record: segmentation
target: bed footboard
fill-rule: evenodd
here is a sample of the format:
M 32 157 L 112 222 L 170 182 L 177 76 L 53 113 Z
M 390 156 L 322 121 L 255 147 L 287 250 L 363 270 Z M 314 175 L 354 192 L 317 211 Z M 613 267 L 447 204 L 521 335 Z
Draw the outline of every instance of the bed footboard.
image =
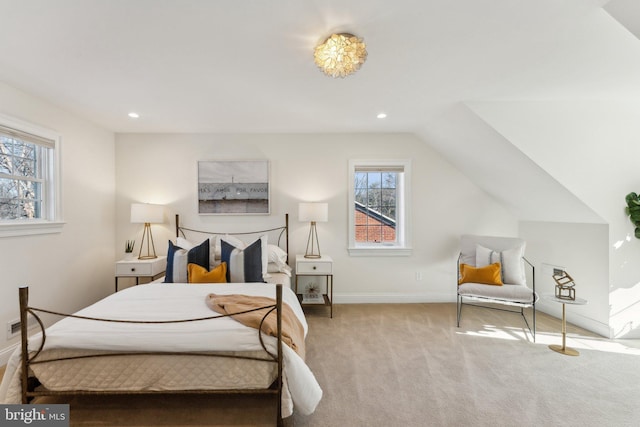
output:
M 19 288 L 19 294 L 21 329 L 21 399 L 23 404 L 27 404 L 37 396 L 56 396 L 132 394 L 230 394 L 269 394 L 277 397 L 277 417 L 276 424 L 280 426 L 284 425 L 282 414 L 283 380 L 283 361 L 282 308 L 283 304 L 282 285 L 276 285 L 275 304 L 261 307 L 257 309 L 224 315 L 217 315 L 206 318 L 176 320 L 146 321 L 119 320 L 94 318 L 50 311 L 29 306 L 29 287 L 23 287 Z M 66 317 L 73 317 L 92 321 L 134 323 L 173 323 L 208 320 L 244 313 L 257 310 L 266 310 L 266 314 L 262 317 L 262 322 L 275 310 L 277 327 L 276 336 L 276 355 L 269 351 L 264 342 L 261 322 L 258 336 L 262 347 L 268 356 L 264 358 L 195 352 L 135 352 L 86 355 L 55 359 L 37 360 L 45 345 L 46 339 L 46 330 L 38 313 L 44 313 Z M 107 391 L 83 390 L 63 391 L 49 390 L 40 386 L 38 379 L 30 374 L 32 365 L 40 363 L 53 363 L 57 361 L 74 359 L 108 357 L 124 357 L 132 355 L 194 355 L 206 357 L 223 357 L 254 360 L 269 363 L 275 363 L 277 367 L 276 377 L 271 386 L 265 389 L 211 389 L 160 391 L 147 390 Z M 41 342 L 37 350 L 31 355 L 29 350 L 28 321 L 28 315 L 33 316 L 39 325 L 42 336 Z

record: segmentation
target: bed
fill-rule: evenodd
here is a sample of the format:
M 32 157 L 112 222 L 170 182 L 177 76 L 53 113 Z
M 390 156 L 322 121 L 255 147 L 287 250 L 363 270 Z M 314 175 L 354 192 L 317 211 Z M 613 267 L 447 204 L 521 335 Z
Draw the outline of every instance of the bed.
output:
M 277 419 L 278 426 L 296 410 L 304 414 L 312 414 L 322 395 L 322 391 L 304 360 L 304 340 L 308 327 L 296 295 L 287 284 L 253 283 L 198 284 L 157 282 L 124 289 L 76 313 L 69 315 L 45 330 L 41 323 L 42 331 L 28 339 L 26 330 L 22 332 L 22 344 L 10 358 L 0 390 L 0 401 L 6 403 L 25 403 L 36 397 L 44 395 L 174 393 L 266 393 L 276 395 L 278 404 Z M 257 327 L 249 327 L 235 320 L 237 311 L 220 314 L 212 310 L 208 302 L 248 296 L 263 299 L 250 309 L 264 319 Z M 27 313 L 36 316 L 40 313 L 61 314 L 28 306 L 28 288 L 21 288 L 20 296 L 22 324 L 26 325 Z M 299 326 L 302 345 L 288 345 L 291 334 L 285 326 L 294 323 Z M 268 323 L 276 319 L 275 333 L 267 335 L 262 322 Z M 177 233 L 181 233 L 181 227 L 177 224 Z

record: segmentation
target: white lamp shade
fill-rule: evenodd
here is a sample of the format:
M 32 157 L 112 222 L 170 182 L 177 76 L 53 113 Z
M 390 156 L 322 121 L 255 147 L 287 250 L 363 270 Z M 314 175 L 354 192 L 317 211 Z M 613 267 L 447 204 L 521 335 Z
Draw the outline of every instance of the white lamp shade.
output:
M 299 203 L 299 214 L 298 219 L 302 222 L 328 222 L 328 203 L 305 202 L 303 203 Z
M 164 223 L 164 207 L 161 205 L 138 203 L 135 203 L 131 205 L 131 223 Z

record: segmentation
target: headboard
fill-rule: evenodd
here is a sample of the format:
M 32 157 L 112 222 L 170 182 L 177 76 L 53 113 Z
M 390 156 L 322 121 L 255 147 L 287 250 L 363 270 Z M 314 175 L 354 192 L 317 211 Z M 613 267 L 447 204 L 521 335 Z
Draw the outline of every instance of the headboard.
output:
M 185 227 L 180 224 L 179 214 L 175 214 L 176 233 L 176 237 L 182 237 L 189 240 L 188 235 L 195 234 L 204 235 L 212 237 L 225 235 L 240 236 L 245 236 L 258 238 L 263 235 L 267 234 L 269 243 L 275 244 L 284 250 L 287 254 L 287 263 L 289 256 L 289 229 L 288 231 L 289 216 L 286 212 L 284 220 L 284 225 L 271 228 L 238 232 L 231 232 L 219 230 L 202 230 Z

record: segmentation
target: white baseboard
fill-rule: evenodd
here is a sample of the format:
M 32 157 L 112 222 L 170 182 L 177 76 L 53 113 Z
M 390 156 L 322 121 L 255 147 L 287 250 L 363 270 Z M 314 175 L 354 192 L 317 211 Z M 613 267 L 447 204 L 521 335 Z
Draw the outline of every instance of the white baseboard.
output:
M 456 296 L 448 293 L 408 294 L 379 293 L 361 294 L 341 294 L 334 294 L 334 303 L 339 304 L 366 304 L 370 303 L 374 304 L 395 303 L 456 303 Z M 611 336 L 609 325 L 603 323 L 576 313 L 567 313 L 567 321 L 570 323 L 607 338 Z M 561 306 L 556 303 L 551 304 L 540 301 L 536 305 L 537 310 L 559 319 L 561 318 Z
M 337 304 L 356 304 L 377 303 L 377 304 L 390 303 L 455 303 L 455 296 L 448 293 L 438 294 L 439 293 L 419 294 L 405 294 L 383 293 L 353 294 L 347 294 L 342 293 L 338 294 L 334 294 L 334 302 Z
M 19 343 L 15 343 L 15 344 L 9 346 L 1 350 L 0 351 L 0 366 L 5 366 L 8 362 L 10 358 L 10 357 L 16 349 L 18 347 Z

